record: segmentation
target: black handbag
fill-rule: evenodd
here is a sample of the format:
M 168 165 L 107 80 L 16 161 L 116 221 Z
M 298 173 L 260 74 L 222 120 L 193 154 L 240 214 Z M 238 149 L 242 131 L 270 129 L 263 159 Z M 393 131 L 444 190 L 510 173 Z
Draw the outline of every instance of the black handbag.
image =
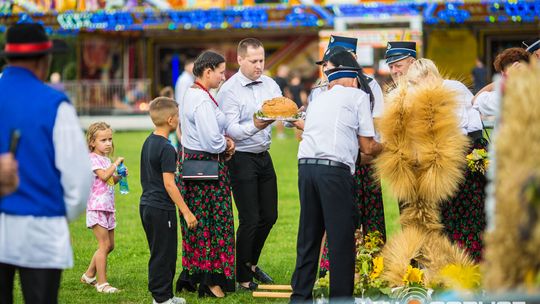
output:
M 218 180 L 219 174 L 219 154 L 218 156 L 218 160 L 198 160 L 192 159 L 184 160 L 184 149 L 182 146 L 182 180 L 188 180 L 213 181 Z

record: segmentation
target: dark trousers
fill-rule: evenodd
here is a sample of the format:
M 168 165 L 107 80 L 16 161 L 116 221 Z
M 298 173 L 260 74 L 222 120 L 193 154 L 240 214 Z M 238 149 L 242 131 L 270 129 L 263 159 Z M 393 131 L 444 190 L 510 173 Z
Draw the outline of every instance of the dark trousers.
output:
M 13 303 L 13 296 L 14 278 L 16 270 L 18 270 L 25 304 L 26 303 L 34 303 L 53 304 L 58 303 L 58 293 L 60 285 L 62 269 L 39 269 L 20 267 L 12 265 L 0 263 L 0 304 L 9 304 Z
M 150 257 L 148 265 L 148 288 L 156 302 L 163 302 L 173 297 L 173 283 L 176 267 L 178 241 L 177 234 L 177 219 L 175 210 L 165 210 L 149 206 L 141 205 L 140 210 L 141 219 L 150 250 Z
M 353 178 L 348 169 L 319 165 L 299 165 L 299 176 L 298 180 L 301 208 L 297 244 L 297 255 L 296 266 L 291 281 L 293 292 L 291 296 L 291 303 L 303 303 L 312 299 L 312 292 L 317 272 L 322 239 L 325 229 L 327 233 L 328 251 L 330 266 L 330 300 L 352 301 L 354 277 L 355 243 L 354 235 L 356 219 L 353 190 L 354 185 Z
M 277 180 L 270 154 L 266 152 L 256 154 L 241 152 L 236 152 L 229 164 L 233 194 L 238 212 L 239 222 L 236 241 L 237 277 L 238 282 L 252 281 L 253 275 L 250 266 L 257 265 L 264 244 L 277 218 Z

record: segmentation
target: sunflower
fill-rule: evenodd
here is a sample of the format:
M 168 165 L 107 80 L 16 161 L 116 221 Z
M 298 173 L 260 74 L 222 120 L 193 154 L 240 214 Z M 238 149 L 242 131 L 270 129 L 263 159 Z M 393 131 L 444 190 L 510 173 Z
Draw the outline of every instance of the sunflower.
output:
M 383 257 L 376 257 L 372 259 L 373 265 L 373 270 L 370 275 L 370 279 L 373 279 L 371 280 L 378 278 L 382 272 L 384 268 L 384 264 Z
M 409 285 L 415 283 L 419 284 L 423 284 L 423 272 L 421 269 L 415 268 L 410 265 L 409 265 L 407 269 L 406 273 L 403 278 L 403 282 L 405 285 Z

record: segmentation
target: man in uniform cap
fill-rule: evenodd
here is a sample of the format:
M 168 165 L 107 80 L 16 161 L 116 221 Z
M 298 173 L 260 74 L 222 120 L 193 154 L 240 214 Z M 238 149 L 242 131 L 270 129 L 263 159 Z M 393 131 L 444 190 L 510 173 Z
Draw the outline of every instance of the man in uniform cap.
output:
M 400 77 L 406 74 L 410 65 L 412 64 L 417 57 L 416 46 L 416 42 L 406 41 L 393 41 L 387 43 L 387 49 L 385 55 L 387 65 L 388 64 L 392 78 L 395 82 Z
M 380 182 L 373 178 L 374 167 L 370 166 L 370 156 L 364 155 L 364 157 L 358 157 L 359 161 L 356 163 L 354 176 L 355 184 L 355 201 L 359 216 L 357 224 L 364 234 L 377 229 L 382 235 L 384 240 L 386 236 L 383 203 L 383 199 Z M 361 69 L 358 72 L 357 82 L 358 88 L 368 94 L 369 107 L 371 116 L 376 126 L 384 110 L 384 99 L 382 90 L 378 82 L 363 73 Z M 326 64 L 333 55 L 345 50 L 352 54 L 353 62 L 356 66 L 360 67 L 357 61 L 356 50 L 356 39 L 348 38 L 355 41 L 350 44 L 353 49 L 348 48 L 341 45 L 335 46 L 330 43 L 329 48 L 324 55 L 322 63 L 322 68 L 323 72 L 327 71 L 331 65 Z M 322 256 L 320 272 L 324 274 L 328 269 L 327 265 L 330 263 L 326 254 Z M 327 84 L 324 87 L 314 88 L 311 93 L 310 97 L 314 100 L 316 96 L 327 89 Z M 380 142 L 380 136 L 376 128 L 374 139 Z
M 331 35 L 329 41 L 327 48 L 323 56 L 322 60 L 316 62 L 317 65 L 323 65 L 328 59 L 330 54 L 329 53 L 332 48 L 336 46 L 338 46 L 342 47 L 355 54 L 356 56 L 357 40 L 358 39 L 354 38 L 338 36 Z
M 531 55 L 535 55 L 537 59 L 540 59 L 540 38 L 534 38 L 536 39 L 532 39 L 524 41 L 522 43 L 524 46 L 526 51 L 530 53 Z
M 476 139 L 482 137 L 482 123 L 478 111 L 474 110 L 471 103 L 473 96 L 469 89 L 462 83 L 456 80 L 444 79 L 444 85 L 457 92 L 458 96 L 459 106 L 456 112 L 459 120 L 459 126 L 463 134 L 468 134 L 471 138 Z M 395 41 L 388 42 L 385 57 L 393 80 L 397 82 L 399 78 L 406 75 L 410 66 L 417 59 L 416 43 L 408 41 Z
M 332 49 L 337 48 L 339 50 L 344 49 L 352 53 L 354 58 L 356 59 L 357 39 L 348 37 L 337 36 L 331 35 L 328 46 L 323 56 L 322 60 L 316 62 L 316 64 L 324 67 L 326 63 L 332 54 Z M 383 93 L 379 84 L 372 78 L 360 72 L 359 77 L 362 76 L 364 81 L 361 82 L 367 84 L 367 88 L 360 88 L 372 96 L 371 102 L 375 112 L 382 114 Z M 315 86 L 308 97 L 308 101 L 314 99 L 318 94 L 327 89 L 327 82 L 320 82 L 320 84 Z
M 352 53 L 356 56 L 357 40 L 356 38 L 337 36 L 331 35 L 329 41 L 329 42 L 322 59 L 316 62 L 315 63 L 324 67 L 324 65 L 328 60 L 331 53 L 330 53 L 333 48 L 336 47 L 342 48 Z M 320 93 L 327 89 L 328 83 L 325 78 L 320 78 L 312 88 L 310 93 L 308 97 L 308 103 L 313 99 Z
M 306 303 L 312 299 L 312 291 L 315 278 L 322 238 L 325 230 L 327 231 L 330 260 L 330 298 L 352 302 L 354 274 L 354 232 L 356 225 L 356 216 L 353 192 L 354 184 L 353 175 L 359 149 L 366 154 L 377 155 L 383 147 L 373 140 L 374 129 L 369 106 L 369 96 L 357 88 L 357 72 L 361 70 L 352 54 L 340 46 L 331 49 L 329 58 L 332 68 L 325 71 L 329 81 L 329 89 L 319 94 L 308 107 L 305 124 L 300 120 L 294 123 L 298 128 L 304 130 L 298 153 L 298 180 L 301 209 L 298 233 L 296 268 L 291 280 L 293 291 L 290 299 L 292 303 Z

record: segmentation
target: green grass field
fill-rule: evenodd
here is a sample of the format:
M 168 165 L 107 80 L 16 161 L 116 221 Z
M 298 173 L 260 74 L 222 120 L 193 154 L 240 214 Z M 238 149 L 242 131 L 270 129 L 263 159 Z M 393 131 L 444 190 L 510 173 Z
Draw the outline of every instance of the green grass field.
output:
M 85 214 L 70 225 L 74 253 L 75 267 L 63 273 L 59 299 L 59 303 L 152 303 L 152 298 L 147 289 L 147 267 L 149 251 L 140 220 L 139 213 L 139 199 L 141 192 L 139 173 L 140 149 L 149 132 L 117 132 L 114 136 L 116 155 L 125 157 L 130 174 L 128 179 L 131 193 L 124 195 L 116 194 L 117 226 L 115 233 L 115 248 L 108 258 L 108 282 L 123 291 L 117 294 L 101 294 L 96 292 L 95 288 L 82 284 L 79 280 L 97 247 L 97 243 L 91 231 L 85 227 Z M 279 200 L 279 218 L 266 243 L 259 265 L 272 275 L 278 284 L 289 284 L 294 269 L 296 248 L 296 238 L 298 226 L 299 204 L 297 186 L 297 154 L 298 142 L 289 129 L 286 139 L 274 139 L 271 150 L 275 168 L 278 178 Z M 253 298 L 251 293 L 229 293 L 224 300 L 208 299 L 198 299 L 196 293 L 184 293 L 176 295 L 186 298 L 188 303 L 287 303 L 287 300 Z M 386 191 L 384 196 L 387 230 L 390 236 L 399 229 L 397 204 L 394 199 L 388 196 Z M 181 263 L 181 246 L 179 241 L 179 254 L 177 272 L 178 276 Z M 20 290 L 16 289 L 16 303 L 22 303 Z

